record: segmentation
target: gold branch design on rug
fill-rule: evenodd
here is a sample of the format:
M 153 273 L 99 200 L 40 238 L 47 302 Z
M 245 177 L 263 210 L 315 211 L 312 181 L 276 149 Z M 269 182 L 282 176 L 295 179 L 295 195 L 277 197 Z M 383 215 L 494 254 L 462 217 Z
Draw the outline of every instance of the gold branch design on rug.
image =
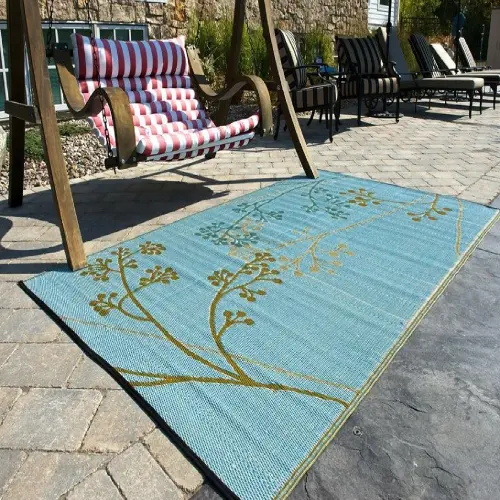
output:
M 339 194 L 350 198 L 348 203 L 357 205 L 361 207 L 366 207 L 371 204 L 374 205 L 380 205 L 384 203 L 401 204 L 406 204 L 407 202 L 392 200 L 381 199 L 376 196 L 375 192 L 367 190 L 363 188 L 356 189 L 350 189 Z M 437 207 L 440 197 L 437 193 L 430 202 L 422 202 L 429 207 L 419 212 L 407 212 L 406 214 L 415 222 L 419 222 L 426 218 L 431 221 L 435 221 L 438 220 L 438 216 L 444 216 L 453 210 L 448 207 Z
M 282 392 L 290 392 L 335 402 L 347 408 L 350 402 L 327 394 L 286 384 L 262 382 L 250 376 L 243 368 L 238 357 L 229 352 L 224 345 L 224 337 L 235 325 L 254 326 L 254 320 L 244 311 L 222 310 L 222 325 L 218 326 L 219 309 L 225 297 L 237 293 L 239 297 L 249 302 L 255 302 L 259 296 L 268 294 L 261 284 L 268 283 L 280 285 L 279 271 L 270 267 L 276 260 L 269 252 L 259 252 L 254 255 L 253 259 L 243 264 L 234 272 L 224 269 L 216 271 L 208 277 L 209 282 L 218 289 L 209 308 L 209 330 L 218 352 L 227 363 L 226 367 L 220 366 L 176 337 L 160 323 L 142 303 L 138 296 L 142 290 L 153 285 L 168 285 L 179 279 L 178 273 L 170 267 L 157 266 L 145 270 L 145 276 L 141 277 L 136 287 L 130 284 L 126 270 L 139 268 L 135 255 L 159 255 L 166 249 L 162 244 L 148 242 L 141 244 L 135 252 L 121 246 L 110 253 L 114 258 L 97 260 L 80 273 L 84 276 L 90 276 L 96 281 L 109 281 L 111 276 L 119 276 L 123 290 L 122 295 L 114 291 L 108 294 L 101 293 L 88 304 L 101 316 L 107 316 L 113 311 L 140 323 L 147 322 L 152 324 L 165 340 L 169 342 L 185 355 L 215 372 L 214 376 L 178 375 L 137 370 L 123 367 L 114 367 L 120 373 L 140 378 L 127 381 L 132 385 L 138 387 L 149 387 L 191 382 L 221 384 L 250 387 Z M 357 390 L 338 384 L 338 386 L 355 394 Z

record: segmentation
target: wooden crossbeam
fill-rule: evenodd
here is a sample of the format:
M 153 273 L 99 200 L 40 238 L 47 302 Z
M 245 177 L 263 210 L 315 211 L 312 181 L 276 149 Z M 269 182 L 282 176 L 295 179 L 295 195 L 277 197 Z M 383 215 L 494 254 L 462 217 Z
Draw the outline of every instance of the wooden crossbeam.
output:
M 40 116 L 37 108 L 33 106 L 8 100 L 5 103 L 5 110 L 6 114 L 29 123 L 40 124 Z

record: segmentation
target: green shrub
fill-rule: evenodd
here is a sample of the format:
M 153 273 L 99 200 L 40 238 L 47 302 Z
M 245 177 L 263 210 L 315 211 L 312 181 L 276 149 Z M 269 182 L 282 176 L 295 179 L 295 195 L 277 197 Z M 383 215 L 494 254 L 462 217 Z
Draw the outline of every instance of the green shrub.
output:
M 44 154 L 40 132 L 38 128 L 26 130 L 25 141 L 25 153 L 26 157 L 36 161 L 40 161 L 44 159 Z
M 194 20 L 189 27 L 187 40 L 188 44 L 194 45 L 198 48 L 206 76 L 211 81 L 218 81 L 226 74 L 228 57 L 230 53 L 233 24 L 231 19 L 224 18 L 218 21 L 212 20 L 202 20 L 198 31 L 198 21 Z M 239 61 L 239 71 L 244 74 L 256 74 L 266 79 L 269 72 L 269 65 L 266 46 L 261 27 L 251 28 L 249 33 L 245 25 L 242 40 L 242 46 Z
M 90 129 L 87 126 L 72 122 L 63 122 L 59 124 L 59 131 L 61 136 L 68 137 L 82 135 L 88 133 Z
M 44 154 L 41 135 L 39 128 L 31 128 L 26 130 L 25 137 L 25 157 L 35 161 L 40 161 L 44 159 Z M 90 129 L 83 125 L 72 122 L 63 122 L 58 125 L 60 134 L 61 136 L 66 137 L 81 135 L 89 133 Z M 10 143 L 9 137 L 7 143 L 9 148 Z
M 301 51 L 305 63 L 313 63 L 318 55 L 322 58 L 324 63 L 331 65 L 334 63 L 334 51 L 332 38 L 324 28 L 317 26 L 303 36 Z

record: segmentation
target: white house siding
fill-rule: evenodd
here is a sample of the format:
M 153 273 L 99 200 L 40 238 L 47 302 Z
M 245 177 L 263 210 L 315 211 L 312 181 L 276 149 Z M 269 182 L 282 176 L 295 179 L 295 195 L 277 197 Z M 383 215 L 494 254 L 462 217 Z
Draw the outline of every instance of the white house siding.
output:
M 378 0 L 368 0 L 368 24 L 370 29 L 376 28 L 380 26 L 384 26 L 387 24 L 388 14 L 388 6 L 380 5 Z M 394 27 L 398 24 L 399 12 L 399 0 L 392 0 L 392 23 Z

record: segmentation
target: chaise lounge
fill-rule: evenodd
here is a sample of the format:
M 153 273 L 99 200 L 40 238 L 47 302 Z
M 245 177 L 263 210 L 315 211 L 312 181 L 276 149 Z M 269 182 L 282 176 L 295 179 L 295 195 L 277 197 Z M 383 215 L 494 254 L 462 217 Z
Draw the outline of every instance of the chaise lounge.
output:
M 422 88 L 426 90 L 438 90 L 446 92 L 464 92 L 468 95 L 469 101 L 469 118 L 471 118 L 474 98 L 475 93 L 478 93 L 480 100 L 480 113 L 482 113 L 482 103 L 484 83 L 484 79 L 481 77 L 460 75 L 460 77 L 448 75 L 448 72 L 440 69 L 425 38 L 419 34 L 414 34 L 409 37 L 409 42 L 418 64 L 424 81 L 419 85 L 426 86 L 431 84 L 430 80 L 438 81 L 437 87 L 431 88 Z
M 432 43 L 431 48 L 439 67 L 448 73 L 450 77 L 476 76 L 482 78 L 487 86 L 491 87 L 493 94 L 493 109 L 496 109 L 497 90 L 500 83 L 500 70 L 496 71 L 492 70 L 462 72 L 461 68 L 457 68 L 455 62 L 445 49 L 440 43 Z

